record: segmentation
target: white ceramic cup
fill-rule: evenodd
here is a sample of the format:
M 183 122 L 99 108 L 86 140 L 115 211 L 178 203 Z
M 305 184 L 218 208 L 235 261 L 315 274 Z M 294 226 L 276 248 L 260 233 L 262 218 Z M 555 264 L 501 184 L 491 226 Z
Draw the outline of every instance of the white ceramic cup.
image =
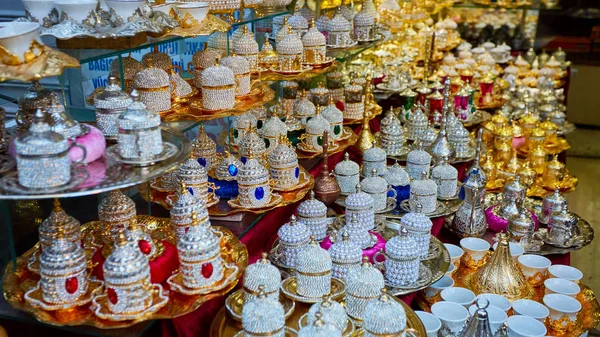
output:
M 546 295 L 557 293 L 555 294 L 560 294 L 569 296 L 575 298 L 580 291 L 580 287 L 575 283 L 571 281 L 563 279 L 555 278 L 551 278 L 544 281 L 545 291 Z
M 509 312 L 507 311 L 510 310 L 511 306 L 511 302 L 507 299 L 504 297 L 500 295 L 489 293 L 484 293 L 484 294 L 477 295 L 476 300 L 481 299 L 485 299 L 489 302 L 490 306 L 493 306 L 505 312 Z
M 566 295 L 558 294 L 552 294 L 543 296 L 543 301 L 544 305 L 550 310 L 549 319 L 554 321 L 560 319 L 564 316 L 568 317 L 572 322 L 575 322 L 577 318 L 577 315 L 582 308 L 581 303 L 577 300 L 573 298 Z
M 554 278 L 559 278 L 568 280 L 577 283 L 583 278 L 583 273 L 579 270 L 573 267 L 565 265 L 553 265 L 548 268 L 549 277 Z
M 512 316 L 507 319 L 508 337 L 541 337 L 546 336 L 547 330 L 544 324 L 530 317 L 526 316 L 522 316 L 516 315 L 517 316 Z
M 82 0 L 78 1 L 68 0 L 57 0 L 55 4 L 59 12 L 59 16 L 63 11 L 76 22 L 81 23 L 87 18 L 92 11 L 96 9 L 97 4 L 97 0 Z
M 200 23 L 207 16 L 209 9 L 209 4 L 206 2 L 194 2 L 192 3 L 188 3 L 177 5 L 176 7 L 179 12 L 182 20 L 185 16 L 187 12 L 195 19 Z
M 156 5 L 155 3 L 151 3 L 152 10 L 155 11 L 159 11 L 164 13 L 165 14 L 170 15 L 172 9 L 177 8 L 175 7 L 181 3 L 174 1 L 165 1 L 167 2 L 161 5 Z
M 133 15 L 136 10 L 139 9 L 142 11 L 145 4 L 145 0 L 105 0 L 106 4 L 116 12 L 120 16 L 126 20 Z
M 43 24 L 43 19 L 51 12 L 54 7 L 54 0 L 22 0 L 24 6 L 35 19 L 37 19 L 40 24 Z
M 458 246 L 451 244 L 444 244 L 450 255 L 451 261 L 451 263 L 455 265 L 456 267 L 460 263 L 460 259 L 463 255 L 464 253 L 463 249 Z
M 436 303 L 431 306 L 431 310 L 432 314 L 436 316 L 451 332 L 457 335 L 463 328 L 469 316 L 467 309 L 461 305 L 455 303 L 442 301 Z
M 530 317 L 542 322 L 549 316 L 549 309 L 542 304 L 535 301 L 530 300 L 526 299 L 520 299 L 512 302 L 512 307 L 515 314 Z
M 429 298 L 433 297 L 439 293 L 443 290 L 454 286 L 455 282 L 454 281 L 450 276 L 444 275 L 442 278 L 429 286 L 425 290 L 425 295 Z
M 493 335 L 501 328 L 506 321 L 508 317 L 506 312 L 494 306 L 490 305 L 485 309 L 487 313 L 491 331 Z M 469 307 L 469 312 L 472 318 L 478 309 L 477 305 L 473 305 Z
M 542 256 L 530 254 L 526 254 L 518 257 L 518 262 L 525 276 L 532 277 L 538 273 L 545 277 L 547 269 L 551 266 L 551 261 L 547 258 Z
M 465 253 L 469 255 L 474 262 L 479 262 L 483 258 L 490 248 L 490 244 L 486 241 L 482 239 L 476 238 L 464 238 L 460 240 L 460 244 Z
M 425 328 L 428 337 L 437 337 L 439 331 L 441 327 L 441 322 L 435 315 L 422 311 L 415 311 L 415 312 L 423 324 Z
M 2 46 L 10 53 L 19 58 L 19 61 L 25 62 L 24 55 L 29 49 L 32 41 L 37 40 L 42 46 L 43 44 L 40 38 L 40 24 L 33 22 L 2 22 L 0 25 L 0 46 Z M 38 53 L 37 49 L 35 52 Z
M 465 288 L 459 287 L 451 287 L 441 291 L 441 297 L 444 301 L 456 303 L 461 305 L 466 308 L 468 308 L 474 303 L 475 299 L 475 294 L 471 291 Z
M 517 262 L 519 257 L 523 255 L 525 251 L 524 248 L 520 245 L 516 243 L 511 242 L 510 244 L 509 242 L 509 249 L 511 256 L 515 262 Z M 495 243 L 493 246 L 493 250 L 495 251 L 499 243 Z

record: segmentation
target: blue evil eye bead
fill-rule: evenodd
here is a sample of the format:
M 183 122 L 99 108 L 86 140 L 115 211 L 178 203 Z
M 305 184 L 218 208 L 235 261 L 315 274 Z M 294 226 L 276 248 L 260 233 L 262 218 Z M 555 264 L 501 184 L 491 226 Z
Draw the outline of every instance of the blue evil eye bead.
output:
M 267 150 L 270 146 L 270 140 L 268 138 L 264 138 L 265 148 L 267 148 Z
M 246 164 L 247 160 L 248 159 L 244 156 L 242 156 L 241 155 L 240 160 L 243 164 Z
M 254 192 L 254 197 L 255 195 L 256 200 L 261 200 L 263 199 L 265 194 L 264 189 L 263 187 L 257 187 Z
M 341 126 L 339 125 L 335 125 L 334 127 L 334 131 L 333 129 L 335 135 L 339 135 L 341 131 Z
M 296 167 L 294 172 L 295 178 L 299 178 L 300 171 L 299 167 Z
M 205 158 L 198 158 L 197 161 L 201 166 L 206 167 L 206 165 L 207 163 Z
M 233 164 L 230 164 L 228 167 L 228 171 L 231 176 L 236 176 L 238 172 L 238 168 Z
M 192 195 L 194 195 L 194 192 L 192 188 L 190 187 L 186 187 L 187 191 Z

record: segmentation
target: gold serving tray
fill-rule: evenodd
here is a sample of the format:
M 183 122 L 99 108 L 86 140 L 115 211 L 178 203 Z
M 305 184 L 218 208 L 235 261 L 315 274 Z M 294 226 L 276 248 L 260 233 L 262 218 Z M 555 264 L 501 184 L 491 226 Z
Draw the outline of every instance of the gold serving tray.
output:
M 339 152 L 345 151 L 349 147 L 355 144 L 358 138 L 358 136 L 348 127 L 344 127 L 345 132 L 349 132 L 351 133 L 350 137 L 344 139 L 337 142 L 337 147 L 335 148 L 329 147 L 328 152 L 329 156 Z M 322 156 L 322 152 L 307 152 L 303 151 L 298 147 L 296 152 L 299 160 L 306 160 L 316 158 Z
M 78 307 L 67 310 L 46 311 L 33 307 L 24 301 L 24 293 L 36 285 L 39 276 L 28 271 L 26 267 L 28 260 L 35 251 L 34 247 L 17 259 L 17 267 L 14 271 L 11 263 L 6 267 L 3 283 L 4 296 L 13 308 L 29 313 L 42 323 L 57 326 L 64 326 L 87 325 L 102 329 L 125 328 L 146 320 L 163 319 L 169 319 L 187 314 L 197 309 L 206 302 L 214 298 L 222 296 L 227 293 L 236 286 L 239 278 L 237 278 L 221 290 L 206 295 L 186 296 L 174 291 L 169 291 L 169 300 L 166 306 L 152 314 L 142 316 L 135 320 L 123 321 L 119 322 L 99 319 L 93 314 L 88 305 Z M 231 263 L 237 265 L 240 276 L 248 265 L 248 253 L 246 248 L 232 232 L 225 227 L 213 226 L 223 234 L 221 242 L 221 254 L 226 263 Z M 174 239 L 169 218 L 159 218 L 141 215 L 137 217 L 139 225 L 150 231 L 152 237 L 167 240 L 174 243 Z M 103 242 L 99 236 L 102 231 L 103 225 L 99 220 L 82 225 L 82 232 L 86 246 L 92 241 Z
M 0 61 L 0 82 L 11 80 L 16 80 L 24 82 L 29 82 L 33 80 L 38 80 L 45 77 L 56 76 L 60 75 L 65 68 L 77 68 L 81 66 L 78 60 L 64 53 L 51 48 L 47 46 L 44 46 L 44 52 L 31 62 L 15 66 L 4 65 Z
M 259 107 L 271 101 L 275 98 L 275 92 L 265 83 L 256 80 L 252 85 L 250 94 L 242 97 L 236 98 L 235 106 L 231 109 L 227 109 L 214 111 L 206 110 L 202 107 L 202 100 L 200 94 L 190 98 L 188 102 L 180 104 L 177 108 L 161 113 L 161 118 L 163 122 L 169 122 L 189 120 L 194 121 L 200 121 L 209 120 L 232 116 L 236 116 L 255 108 Z
M 211 34 L 216 31 L 227 32 L 231 28 L 230 24 L 212 14 L 208 14 L 202 22 L 197 26 L 188 28 L 184 28 L 179 26 L 170 31 L 165 34 L 165 36 L 177 36 L 185 38 L 192 37 L 203 36 L 207 36 Z
M 567 150 L 571 147 L 567 140 L 563 137 L 559 137 L 554 141 L 544 143 L 544 148 L 549 155 L 553 155 L 558 154 Z M 520 157 L 527 157 L 529 152 L 529 147 L 525 145 L 518 148 L 517 152 Z
M 214 319 L 210 329 L 209 337 L 232 337 L 237 333 L 242 330 L 241 322 L 237 321 L 226 313 L 226 308 L 223 307 Z M 424 326 L 414 311 L 401 300 L 394 297 L 395 300 L 401 303 L 406 313 L 407 321 L 407 328 L 416 330 L 418 337 L 426 337 L 427 334 Z M 296 302 L 295 310 L 292 314 L 286 321 L 286 327 L 293 329 L 297 331 L 299 328 L 299 321 L 302 316 L 307 313 L 311 305 L 311 304 Z M 363 336 L 356 333 L 352 336 Z
M 371 120 L 382 113 L 383 110 L 381 106 L 374 104 L 375 105 L 371 107 L 369 120 Z M 343 124 L 346 125 L 353 125 L 362 124 L 363 120 L 363 118 L 358 118 L 360 119 L 344 119 Z
M 506 100 L 498 95 L 494 97 L 494 101 L 489 103 L 484 104 L 479 102 L 480 95 L 479 91 L 474 94 L 474 100 L 476 108 L 476 109 L 483 110 L 489 110 L 498 109 L 502 107 L 505 104 Z
M 298 73 L 289 74 L 281 73 L 269 70 L 264 72 L 261 72 L 259 77 L 261 81 L 299 81 L 309 79 L 331 71 L 337 68 L 338 63 L 334 58 L 322 64 L 311 64 L 303 63 L 303 65 L 308 65 L 313 68 L 307 70 L 298 72 Z
M 226 216 L 237 213 L 244 212 L 259 214 L 264 213 L 276 208 L 286 206 L 290 204 L 295 203 L 303 199 L 306 194 L 314 187 L 314 178 L 305 168 L 300 165 L 300 175 L 304 174 L 309 180 L 309 182 L 304 184 L 304 186 L 298 189 L 290 191 L 274 191 L 282 197 L 282 202 L 267 208 L 246 209 L 240 208 L 233 208 L 228 204 L 227 199 L 222 199 L 215 205 L 208 208 L 209 215 L 216 216 Z M 171 209 L 171 206 L 167 204 L 166 199 L 170 192 L 159 191 L 151 188 L 148 191 L 148 184 L 146 183 L 138 185 L 141 197 L 145 200 L 157 203 L 166 209 Z M 148 196 L 150 193 L 150 200 L 148 200 Z

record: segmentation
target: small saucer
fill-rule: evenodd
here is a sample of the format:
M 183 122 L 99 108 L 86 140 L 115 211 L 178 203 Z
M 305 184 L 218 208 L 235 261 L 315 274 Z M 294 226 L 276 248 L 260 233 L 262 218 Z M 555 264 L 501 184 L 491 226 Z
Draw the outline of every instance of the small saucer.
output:
M 349 139 L 353 134 L 353 133 L 349 127 L 344 127 L 343 130 L 342 134 L 339 139 L 336 140 L 338 141 L 343 141 Z
M 407 87 L 407 85 L 403 84 L 403 85 L 397 88 L 392 88 L 388 87 L 387 83 L 383 82 L 376 85 L 376 88 L 384 91 L 395 92 L 400 92 L 404 91 Z
M 287 337 L 297 337 L 298 333 L 293 329 L 288 327 L 284 327 L 284 336 Z M 232 337 L 243 337 L 245 336 L 245 332 L 243 330 L 238 332 Z
M 0 179 L 0 189 L 4 190 L 8 192 L 23 195 L 51 194 L 74 188 L 85 182 L 88 178 L 89 174 L 86 168 L 78 165 L 71 166 L 71 180 L 65 184 L 59 186 L 43 188 L 29 188 L 18 183 L 18 172 L 11 172 Z
M 448 201 L 455 200 L 459 198 L 460 191 L 462 187 L 462 183 L 460 181 L 458 182 L 457 183 L 457 187 L 455 195 L 451 197 L 442 197 L 438 196 L 437 199 L 443 201 Z
M 386 287 L 391 295 L 396 296 L 403 295 L 412 290 L 416 291 L 431 284 L 432 278 L 432 274 L 431 270 L 421 263 L 419 269 L 419 275 L 417 280 L 413 283 L 401 286 L 394 285 L 385 280 Z
M 296 280 L 296 276 L 292 276 L 285 279 L 281 284 L 281 290 L 285 296 L 295 301 L 303 303 L 317 303 L 322 301 L 324 299 L 321 297 L 305 297 L 297 294 L 296 289 L 297 285 Z M 331 280 L 331 290 L 330 295 L 332 300 L 336 300 L 341 298 L 344 296 L 346 289 L 346 285 L 342 280 L 332 277 Z
M 342 49 L 350 48 L 356 46 L 358 43 L 358 41 L 354 41 L 353 43 L 346 45 L 326 45 L 326 46 L 328 50 L 331 49 L 331 50 Z
M 219 203 L 219 199 L 214 192 L 210 192 L 207 197 L 207 200 L 205 201 L 207 209 L 208 208 Z M 178 195 L 174 193 L 170 193 L 165 199 L 165 202 L 171 207 L 176 203 L 178 199 Z
M 243 206 L 239 204 L 239 196 L 233 199 L 229 200 L 228 199 L 228 203 L 231 208 L 238 209 L 250 209 L 254 210 L 265 209 L 272 207 L 278 204 L 282 201 L 282 196 L 278 194 L 274 193 L 271 193 L 271 198 L 269 202 L 261 206 L 255 207 L 251 207 Z
M 298 75 L 305 72 L 309 71 L 313 69 L 311 66 L 306 65 L 302 65 L 302 69 L 300 70 L 282 70 L 275 68 L 270 68 L 269 70 L 274 73 L 282 75 Z
M 331 57 L 326 57 L 324 61 L 312 63 L 304 62 L 301 64 L 312 67 L 314 69 L 319 69 L 327 67 L 331 65 L 335 60 L 335 58 Z
M 309 145 L 308 145 L 302 141 L 301 142 L 297 144 L 297 148 L 302 151 L 308 153 L 321 153 L 324 151 L 312 148 L 308 148 Z M 333 142 L 329 147 L 328 150 L 330 153 L 337 150 L 339 146 L 337 142 Z
M 277 238 L 276 242 L 270 252 L 268 257 L 271 263 L 281 269 L 293 270 L 294 268 L 285 264 L 283 261 L 284 256 L 280 251 L 280 246 Z
M 151 157 L 140 159 L 135 159 L 123 158 L 119 153 L 119 144 L 112 145 L 106 149 L 105 156 L 117 162 L 134 166 L 150 166 L 170 158 L 174 156 L 178 151 L 177 146 L 169 142 L 163 142 L 163 151 L 159 154 Z
M 172 290 L 178 292 L 187 296 L 202 295 L 214 292 L 221 290 L 225 288 L 233 281 L 237 280 L 239 272 L 239 268 L 234 264 L 229 264 L 223 263 L 224 270 L 222 279 L 216 282 L 212 285 L 198 288 L 189 288 L 183 284 L 182 275 L 180 271 L 174 274 L 167 279 L 167 282 Z
M 348 318 L 345 330 L 342 332 L 342 336 L 345 337 L 349 337 L 353 335 L 355 331 L 356 328 L 354 323 L 352 319 Z M 300 329 L 308 325 L 308 315 L 307 313 L 303 315 L 302 315 L 298 321 L 298 325 Z
M 237 321 L 241 321 L 242 317 L 242 310 L 244 305 L 243 290 L 239 289 L 228 296 L 225 301 L 225 306 L 227 310 L 231 317 Z M 295 302 L 289 298 L 280 294 L 279 301 L 282 305 L 284 309 L 284 315 L 285 319 L 290 317 L 294 311 L 295 307 Z
M 275 191 L 286 192 L 297 190 L 303 188 L 310 183 L 311 179 L 308 175 L 308 173 L 301 169 L 299 176 L 299 179 L 297 184 L 286 188 L 281 188 L 273 187 L 274 192 Z M 208 204 L 207 207 L 209 207 Z
M 430 217 L 436 217 L 445 212 L 446 208 L 444 204 L 439 201 L 437 201 L 437 206 L 435 211 L 428 213 L 422 213 Z M 408 199 L 401 201 L 400 207 L 403 211 L 407 213 L 411 212 Z
M 168 295 L 160 284 L 151 284 L 152 290 L 151 289 L 152 298 L 152 305 L 140 312 L 119 314 L 110 312 L 108 308 L 107 301 L 108 300 L 106 294 L 99 295 L 93 298 L 90 308 L 92 311 L 98 318 L 113 321 L 122 321 L 133 320 L 135 321 L 142 320 L 146 317 L 156 312 L 166 305 L 168 301 Z
M 27 303 L 34 307 L 37 307 L 47 311 L 66 310 L 76 307 L 85 305 L 92 301 L 92 300 L 102 288 L 103 283 L 99 281 L 88 280 L 88 291 L 76 301 L 70 303 L 60 304 L 49 303 L 45 301 L 42 296 L 42 292 L 39 281 L 34 288 L 28 291 L 24 294 L 24 298 Z

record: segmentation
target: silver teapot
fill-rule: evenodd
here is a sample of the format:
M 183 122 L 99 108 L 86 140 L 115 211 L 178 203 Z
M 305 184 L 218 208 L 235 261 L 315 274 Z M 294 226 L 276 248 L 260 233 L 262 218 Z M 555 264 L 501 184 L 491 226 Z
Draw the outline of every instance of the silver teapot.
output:
M 482 237 L 488 227 L 485 217 L 482 201 L 485 195 L 485 185 L 480 174 L 479 169 L 474 169 L 463 186 L 465 193 L 465 197 L 464 201 L 456 212 L 452 225 L 452 229 L 460 238 L 469 237 Z

